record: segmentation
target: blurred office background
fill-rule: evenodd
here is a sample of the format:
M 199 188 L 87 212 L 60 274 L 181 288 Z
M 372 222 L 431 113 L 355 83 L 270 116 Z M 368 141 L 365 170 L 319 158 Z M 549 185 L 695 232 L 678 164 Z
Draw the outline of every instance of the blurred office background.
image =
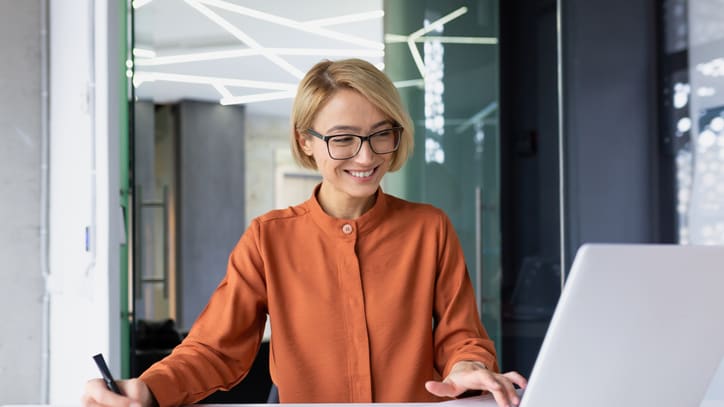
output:
M 358 1 L 164 0 L 0 0 L 0 141 L 0 304 L 4 313 L 0 345 L 0 403 L 76 404 L 85 380 L 98 374 L 89 356 L 104 352 L 118 378 L 135 375 L 169 351 L 189 328 L 225 272 L 228 253 L 254 216 L 307 199 L 319 176 L 295 166 L 288 149 L 290 102 L 300 76 L 321 58 L 363 57 L 387 72 L 397 86 L 416 124 L 416 152 L 402 171 L 387 176 L 382 188 L 406 199 L 433 203 L 448 212 L 462 241 L 482 320 L 497 344 L 502 368 L 529 374 L 577 247 L 586 242 L 724 244 L 724 0 L 683 0 L 582 2 L 559 0 L 362 0 Z M 252 376 L 234 401 L 259 401 L 269 389 L 264 347 Z M 724 399 L 724 384 L 711 387 L 708 397 Z

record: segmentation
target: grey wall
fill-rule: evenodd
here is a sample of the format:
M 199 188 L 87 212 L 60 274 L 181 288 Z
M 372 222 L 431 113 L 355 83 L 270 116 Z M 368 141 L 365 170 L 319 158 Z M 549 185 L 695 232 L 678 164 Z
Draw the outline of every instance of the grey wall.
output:
M 245 230 L 244 207 L 245 190 L 244 171 L 244 108 L 237 106 L 224 106 L 214 103 L 184 101 L 179 104 L 179 176 L 178 180 L 179 194 L 179 266 L 181 302 L 179 320 L 181 329 L 188 329 L 206 304 L 211 294 L 225 274 L 229 253 Z
M 652 242 L 657 240 L 657 168 L 658 163 L 655 114 L 657 109 L 656 90 L 656 22 L 657 10 L 652 0 L 614 0 L 594 2 L 562 1 L 564 149 L 567 269 L 577 248 L 584 242 Z
M 0 49 L 3 55 L 0 71 L 0 307 L 2 313 L 0 336 L 0 404 L 13 403 L 40 403 L 41 319 L 41 303 L 44 287 L 39 261 L 40 239 L 40 120 L 41 103 L 40 92 L 41 39 L 40 34 L 41 24 L 40 1 L 22 1 L 0 0 Z

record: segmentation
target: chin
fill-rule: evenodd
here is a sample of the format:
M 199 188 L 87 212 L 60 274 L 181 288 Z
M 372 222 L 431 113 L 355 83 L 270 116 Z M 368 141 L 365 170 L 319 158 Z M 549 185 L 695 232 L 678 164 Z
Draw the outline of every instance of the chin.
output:
M 355 198 L 366 198 L 370 197 L 374 195 L 378 189 L 380 183 L 375 183 L 377 184 L 357 185 L 349 188 L 345 188 L 345 192 L 351 196 Z

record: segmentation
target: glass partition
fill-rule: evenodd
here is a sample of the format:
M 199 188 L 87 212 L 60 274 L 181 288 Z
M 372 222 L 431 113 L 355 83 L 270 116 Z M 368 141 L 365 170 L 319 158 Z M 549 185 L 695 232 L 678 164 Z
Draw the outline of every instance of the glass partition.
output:
M 500 295 L 501 267 L 500 204 L 500 134 L 498 124 L 499 88 L 498 1 L 467 2 L 455 1 L 421 1 L 407 0 L 385 2 L 385 69 L 398 86 L 415 124 L 416 138 L 415 154 L 401 172 L 389 176 L 386 190 L 410 200 L 428 202 L 441 208 L 448 214 L 461 240 L 470 274 L 476 289 L 478 305 L 484 325 L 500 349 L 502 345 Z

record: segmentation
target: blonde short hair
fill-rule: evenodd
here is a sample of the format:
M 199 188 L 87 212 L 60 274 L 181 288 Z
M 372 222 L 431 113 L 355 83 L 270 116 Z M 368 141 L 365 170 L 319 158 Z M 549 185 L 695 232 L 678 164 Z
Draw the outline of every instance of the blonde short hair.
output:
M 304 154 L 298 141 L 299 136 L 306 136 L 307 129 L 311 128 L 318 112 L 335 93 L 338 89 L 351 89 L 362 95 L 384 114 L 397 124 L 403 128 L 399 148 L 393 154 L 390 171 L 399 170 L 412 152 L 414 143 L 414 127 L 407 111 L 403 106 L 400 96 L 391 80 L 382 72 L 370 63 L 360 59 L 346 59 L 335 61 L 321 61 L 311 68 L 302 80 L 299 85 L 292 109 L 291 118 L 291 147 L 295 160 L 304 168 L 316 169 L 317 165 L 313 157 Z

